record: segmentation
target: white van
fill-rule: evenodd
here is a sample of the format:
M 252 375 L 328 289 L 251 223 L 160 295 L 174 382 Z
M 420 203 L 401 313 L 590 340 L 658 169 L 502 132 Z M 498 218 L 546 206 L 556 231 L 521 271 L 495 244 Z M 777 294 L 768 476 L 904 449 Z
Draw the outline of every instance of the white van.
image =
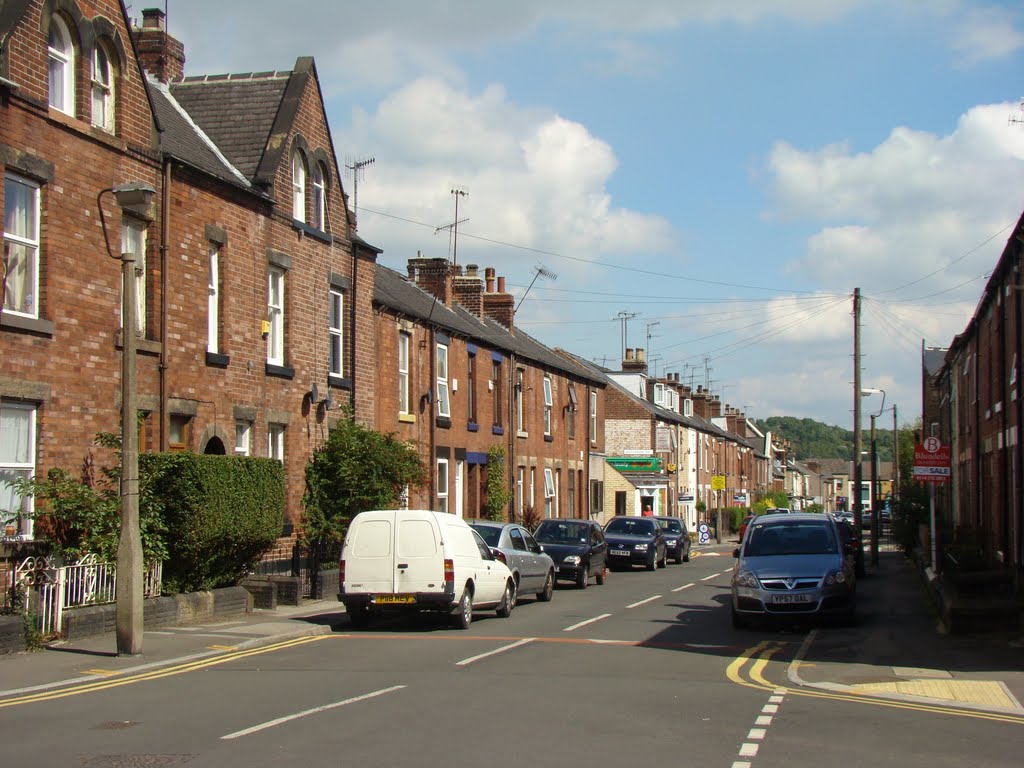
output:
M 494 556 L 482 539 L 463 519 L 451 514 L 422 510 L 375 510 L 360 513 L 352 520 L 345 539 L 339 564 L 340 600 L 344 605 L 354 627 L 365 627 L 375 614 L 387 611 L 432 611 L 454 615 L 455 625 L 465 629 L 470 625 L 474 608 L 495 608 L 500 617 L 509 616 L 516 602 L 516 587 L 511 571 Z

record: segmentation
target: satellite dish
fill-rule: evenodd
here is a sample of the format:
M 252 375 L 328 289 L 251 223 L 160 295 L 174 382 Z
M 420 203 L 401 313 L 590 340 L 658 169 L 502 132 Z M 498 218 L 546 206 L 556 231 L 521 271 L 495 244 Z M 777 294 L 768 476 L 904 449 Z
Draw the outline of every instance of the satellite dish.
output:
M 333 401 L 331 397 L 330 393 L 328 393 L 323 402 L 324 404 L 325 410 L 330 410 L 333 405 Z
M 315 403 L 319 401 L 319 394 L 317 385 L 313 382 L 310 395 L 311 402 Z

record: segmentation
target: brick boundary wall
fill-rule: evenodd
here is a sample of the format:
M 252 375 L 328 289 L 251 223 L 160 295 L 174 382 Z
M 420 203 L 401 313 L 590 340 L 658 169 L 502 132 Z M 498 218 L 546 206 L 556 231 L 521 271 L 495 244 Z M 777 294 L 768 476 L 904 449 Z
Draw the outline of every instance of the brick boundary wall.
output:
M 253 596 L 241 586 L 235 586 L 206 591 L 147 599 L 144 604 L 144 629 L 150 630 L 171 626 L 199 623 L 215 618 L 228 618 L 249 613 L 253 611 Z M 106 604 L 73 609 L 65 613 L 64 637 L 71 640 L 116 632 L 116 604 Z M 21 616 L 0 616 L 0 653 L 10 653 L 25 650 L 24 626 Z

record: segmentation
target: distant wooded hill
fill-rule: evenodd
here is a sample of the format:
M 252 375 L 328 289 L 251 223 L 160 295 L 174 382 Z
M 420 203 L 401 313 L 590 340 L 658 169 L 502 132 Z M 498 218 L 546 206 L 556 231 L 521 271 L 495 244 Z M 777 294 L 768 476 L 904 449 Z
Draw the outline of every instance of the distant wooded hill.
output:
M 830 425 L 810 419 L 781 416 L 777 416 L 755 421 L 761 431 L 771 431 L 773 436 L 786 439 L 794 446 L 797 460 L 801 461 L 808 458 L 851 460 L 853 452 L 853 430 Z M 876 427 L 879 457 L 879 461 L 887 461 L 891 459 L 893 441 L 891 418 L 887 429 L 881 423 Z M 866 424 L 862 438 L 864 451 L 870 450 L 870 431 Z

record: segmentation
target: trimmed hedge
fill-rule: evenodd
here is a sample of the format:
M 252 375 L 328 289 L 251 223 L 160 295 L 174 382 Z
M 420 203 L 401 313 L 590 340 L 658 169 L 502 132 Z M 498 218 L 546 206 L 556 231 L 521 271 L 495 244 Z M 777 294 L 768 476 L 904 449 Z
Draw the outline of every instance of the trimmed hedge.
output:
M 163 588 L 165 593 L 200 591 L 236 585 L 274 544 L 282 529 L 285 509 L 285 481 L 283 465 L 275 459 L 182 453 L 140 454 L 140 463 L 150 475 L 150 495 L 162 508 L 168 554 L 163 571 Z

